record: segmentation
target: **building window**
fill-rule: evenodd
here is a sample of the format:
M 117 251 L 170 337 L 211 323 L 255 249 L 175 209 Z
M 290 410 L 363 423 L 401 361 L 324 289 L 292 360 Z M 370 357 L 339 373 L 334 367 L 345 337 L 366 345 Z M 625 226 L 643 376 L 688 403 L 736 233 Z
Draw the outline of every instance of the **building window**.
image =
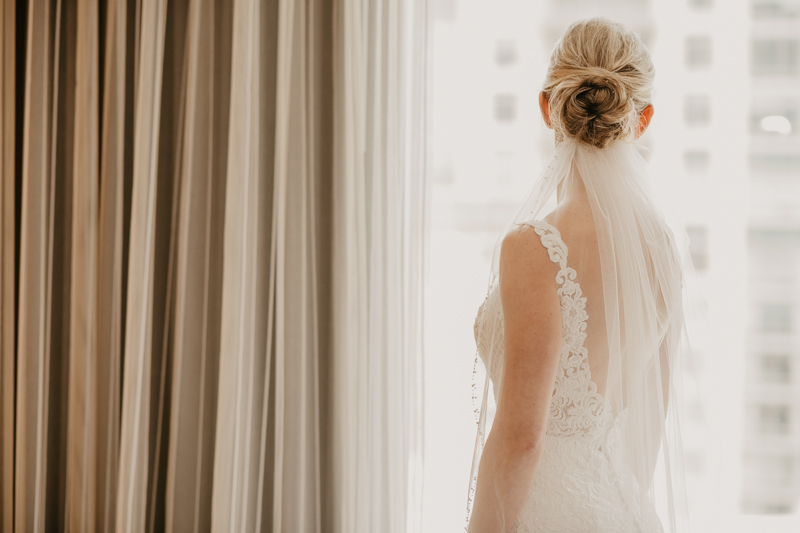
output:
M 752 6 L 754 18 L 794 18 L 800 16 L 800 4 L 795 2 L 790 2 L 778 0 L 754 0 Z
M 748 453 L 744 459 L 744 496 L 741 509 L 744 513 L 753 514 L 783 514 L 792 512 L 793 508 L 791 490 L 788 494 L 785 490 L 776 493 L 776 489 L 789 489 L 793 487 L 797 474 L 797 461 L 791 453 L 765 453 Z M 765 498 L 764 489 L 771 494 Z
M 686 38 L 685 53 L 685 62 L 688 68 L 695 69 L 703 69 L 711 66 L 712 52 L 711 38 L 706 36 L 691 36 Z
M 768 248 L 786 250 L 800 250 L 800 230 L 768 229 L 750 229 L 748 236 L 750 244 L 763 248 Z
M 795 230 L 771 228 L 751 228 L 748 232 L 748 244 L 751 268 L 750 266 L 749 278 L 751 282 L 759 286 L 770 286 L 782 291 L 800 285 L 800 230 Z M 785 310 L 786 315 L 793 314 L 792 310 Z M 790 323 L 793 319 L 786 317 Z
M 698 175 L 707 173 L 710 163 L 710 155 L 708 151 L 702 150 L 690 150 L 684 153 L 684 167 L 688 173 Z
M 761 361 L 760 370 L 761 376 L 763 381 L 773 383 L 791 383 L 791 356 L 788 354 L 763 354 L 760 359 Z
M 783 503 L 765 503 L 760 507 L 759 511 L 764 514 L 789 514 L 793 512 L 793 507 L 791 504 Z
M 800 68 L 800 49 L 798 39 L 755 39 L 752 44 L 752 71 L 754 76 L 792 76 L 797 75 Z
M 792 309 L 790 304 L 778 303 L 771 303 L 762 305 L 761 314 L 761 328 L 763 332 L 770 333 L 790 333 L 792 330 Z
M 761 405 L 759 408 L 759 428 L 760 432 L 768 434 L 789 434 L 790 410 L 788 405 Z
M 708 266 L 708 249 L 707 228 L 698 226 L 687 226 L 686 229 L 689 239 L 689 251 L 695 268 L 697 272 L 704 272 Z
M 752 103 L 750 117 L 750 131 L 755 135 L 789 135 L 796 134 L 798 129 L 798 119 L 800 115 L 800 101 L 793 99 L 779 99 L 772 96 L 763 98 L 755 99 Z
M 684 107 L 684 118 L 687 125 L 694 126 L 706 125 L 710 122 L 711 116 L 711 109 L 710 98 L 706 95 L 691 94 L 685 96 Z
M 499 122 L 511 122 L 515 120 L 516 116 L 516 105 L 517 103 L 515 95 L 507 94 L 499 94 L 495 96 L 494 103 L 494 113 L 495 119 Z
M 756 134 L 767 135 L 775 134 L 784 135 L 788 135 L 792 133 L 793 129 L 794 115 L 790 118 L 784 114 L 775 114 L 771 115 L 765 115 L 756 117 L 752 117 L 751 124 L 751 131 Z
M 793 177 L 800 175 L 800 155 L 772 154 L 766 155 L 752 155 L 750 158 L 750 169 L 753 174 L 782 175 Z
M 517 59 L 516 43 L 512 40 L 501 40 L 497 42 L 495 53 L 495 61 L 498 66 L 509 66 L 515 63 Z
M 754 465 L 760 471 L 759 480 L 764 485 L 773 487 L 780 486 L 787 487 L 791 485 L 793 479 L 794 467 L 794 460 L 792 456 L 782 455 L 777 455 L 773 456 L 762 456 L 755 460 Z

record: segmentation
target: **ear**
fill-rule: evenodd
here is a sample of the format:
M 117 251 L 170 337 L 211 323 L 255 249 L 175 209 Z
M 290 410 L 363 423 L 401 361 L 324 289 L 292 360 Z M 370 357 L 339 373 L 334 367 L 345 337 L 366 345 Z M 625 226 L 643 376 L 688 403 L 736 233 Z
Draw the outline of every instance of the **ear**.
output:
M 640 113 L 639 120 L 636 137 L 637 139 L 645 132 L 649 125 L 654 113 L 654 109 L 652 104 L 650 104 Z
M 548 128 L 552 129 L 552 125 L 550 119 L 549 106 L 549 102 L 543 90 L 539 95 L 539 103 L 542 116 L 545 123 Z

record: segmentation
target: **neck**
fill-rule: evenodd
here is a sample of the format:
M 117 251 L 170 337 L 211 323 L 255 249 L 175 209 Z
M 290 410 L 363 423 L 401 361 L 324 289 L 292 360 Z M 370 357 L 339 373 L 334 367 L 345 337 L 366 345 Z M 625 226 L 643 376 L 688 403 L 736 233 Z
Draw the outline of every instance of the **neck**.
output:
M 559 206 L 563 206 L 572 205 L 576 206 L 589 205 L 589 199 L 583 181 L 573 163 L 570 174 L 563 179 L 559 184 L 557 188 L 557 197 Z

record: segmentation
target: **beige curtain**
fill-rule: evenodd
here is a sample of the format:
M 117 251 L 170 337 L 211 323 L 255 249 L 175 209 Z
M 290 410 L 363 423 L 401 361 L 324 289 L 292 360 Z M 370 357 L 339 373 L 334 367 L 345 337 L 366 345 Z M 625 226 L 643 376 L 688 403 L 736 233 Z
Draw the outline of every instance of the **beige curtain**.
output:
M 3 3 L 0 12 L 0 174 L 0 483 L 0 530 L 21 532 L 262 531 L 402 532 L 419 530 L 422 456 L 422 306 L 426 154 L 425 150 L 427 0 L 33 0 Z

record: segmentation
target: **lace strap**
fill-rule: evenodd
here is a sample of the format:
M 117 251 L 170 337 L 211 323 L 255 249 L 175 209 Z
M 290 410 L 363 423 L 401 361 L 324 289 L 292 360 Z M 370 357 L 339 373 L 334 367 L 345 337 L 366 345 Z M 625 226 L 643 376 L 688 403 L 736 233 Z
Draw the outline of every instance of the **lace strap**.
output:
M 559 230 L 552 225 L 542 220 L 532 220 L 523 222 L 532 227 L 536 233 L 540 236 L 543 246 L 547 249 L 551 261 L 559 265 L 561 271 L 567 270 L 567 258 L 568 250 L 566 245 L 561 238 Z

